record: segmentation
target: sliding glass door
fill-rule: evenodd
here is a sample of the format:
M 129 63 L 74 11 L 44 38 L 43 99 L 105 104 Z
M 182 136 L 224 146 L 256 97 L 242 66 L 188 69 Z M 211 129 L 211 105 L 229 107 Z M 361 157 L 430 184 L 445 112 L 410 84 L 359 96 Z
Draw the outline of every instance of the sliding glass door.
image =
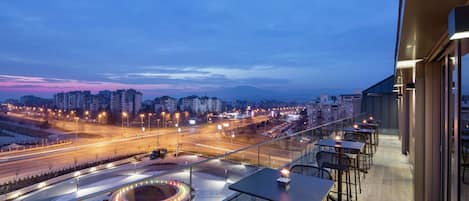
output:
M 461 63 L 460 74 L 460 94 L 459 101 L 460 105 L 459 110 L 459 132 L 460 136 L 459 143 L 459 164 L 460 168 L 459 183 L 459 190 L 461 198 L 460 200 L 469 200 L 469 39 L 465 39 L 460 42 Z

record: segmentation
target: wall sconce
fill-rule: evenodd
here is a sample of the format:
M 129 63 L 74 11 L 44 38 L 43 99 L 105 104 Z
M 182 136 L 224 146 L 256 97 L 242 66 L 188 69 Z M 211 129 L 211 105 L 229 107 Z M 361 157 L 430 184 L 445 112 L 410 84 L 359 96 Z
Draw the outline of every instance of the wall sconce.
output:
M 469 38 L 469 6 L 464 6 L 460 7 L 453 8 L 448 17 L 448 29 L 449 39 L 451 40 L 455 40 L 460 39 Z
M 405 87 L 406 90 L 409 91 L 415 90 L 415 83 L 411 82 L 413 83 L 407 83 Z
M 400 93 L 398 93 L 396 99 L 397 100 L 399 100 L 404 96 Z

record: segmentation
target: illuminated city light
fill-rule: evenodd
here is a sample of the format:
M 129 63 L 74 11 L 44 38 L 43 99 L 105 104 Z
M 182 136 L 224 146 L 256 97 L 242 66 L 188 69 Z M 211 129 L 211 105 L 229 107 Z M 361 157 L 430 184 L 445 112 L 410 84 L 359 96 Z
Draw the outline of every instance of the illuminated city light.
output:
M 44 182 L 42 182 L 38 184 L 38 188 L 44 188 L 46 185 L 46 183 Z
M 81 173 L 82 172 L 78 171 L 74 173 L 74 177 L 77 177 L 81 175 Z

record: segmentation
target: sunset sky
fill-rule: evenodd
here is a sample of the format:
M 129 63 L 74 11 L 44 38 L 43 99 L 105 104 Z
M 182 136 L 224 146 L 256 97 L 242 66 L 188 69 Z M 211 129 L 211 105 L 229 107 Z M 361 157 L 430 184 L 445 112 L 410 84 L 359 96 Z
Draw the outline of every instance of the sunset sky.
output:
M 314 92 L 325 88 L 345 93 L 358 92 L 392 74 L 396 27 L 397 1 L 378 1 L 374 0 L 352 1 L 298 0 L 297 1 L 207 0 L 196 1 L 186 0 L 160 1 L 79 1 L 73 0 L 37 1 L 5 0 L 0 3 L 0 99 L 28 94 L 33 94 L 47 97 L 56 92 L 61 91 L 89 89 L 95 91 L 103 89 L 134 88 L 143 91 L 146 97 L 167 94 L 199 94 L 225 87 L 250 86 L 281 93 L 285 92 L 298 93 L 314 96 Z

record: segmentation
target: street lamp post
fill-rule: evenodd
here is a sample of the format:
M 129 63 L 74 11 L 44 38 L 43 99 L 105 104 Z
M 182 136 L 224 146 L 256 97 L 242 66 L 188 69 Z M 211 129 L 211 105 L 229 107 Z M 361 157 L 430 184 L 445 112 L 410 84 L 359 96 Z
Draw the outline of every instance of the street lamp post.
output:
M 76 193 L 78 193 L 79 187 L 79 179 L 81 178 L 79 178 L 81 174 L 79 171 L 74 173 L 74 175 L 76 180 L 75 184 L 76 182 Z
M 78 137 L 78 129 L 79 131 L 78 126 L 78 122 L 80 118 L 78 117 L 76 117 L 74 118 L 76 126 L 75 139 L 75 143 L 77 143 Z
M 122 112 L 122 119 L 121 117 L 122 123 L 122 129 L 124 126 L 124 117 L 125 119 L 128 115 L 127 112 Z
M 141 122 L 141 126 L 143 130 L 144 127 L 144 120 L 145 114 L 140 114 Z
M 180 134 L 182 130 L 180 127 L 177 127 L 177 138 L 176 153 L 176 157 L 178 156 L 179 150 L 180 138 Z
M 178 124 L 179 126 L 180 113 L 178 112 L 175 113 L 176 124 Z
M 151 131 L 151 117 L 153 114 L 152 113 L 148 113 L 148 130 Z
M 106 114 L 107 116 L 106 112 L 102 112 L 102 117 L 103 117 L 105 122 L 107 123 Z
M 164 112 L 161 112 L 162 117 L 163 117 L 162 121 L 163 123 L 163 127 L 166 127 L 165 120 L 165 114 L 167 114 L 163 111 Z
M 87 110 L 86 110 L 84 114 L 85 114 L 85 118 L 87 122 L 88 121 L 90 112 Z
M 235 137 L 234 131 L 232 131 L 231 138 L 230 139 L 232 140 L 230 140 L 233 145 L 233 140 Z

